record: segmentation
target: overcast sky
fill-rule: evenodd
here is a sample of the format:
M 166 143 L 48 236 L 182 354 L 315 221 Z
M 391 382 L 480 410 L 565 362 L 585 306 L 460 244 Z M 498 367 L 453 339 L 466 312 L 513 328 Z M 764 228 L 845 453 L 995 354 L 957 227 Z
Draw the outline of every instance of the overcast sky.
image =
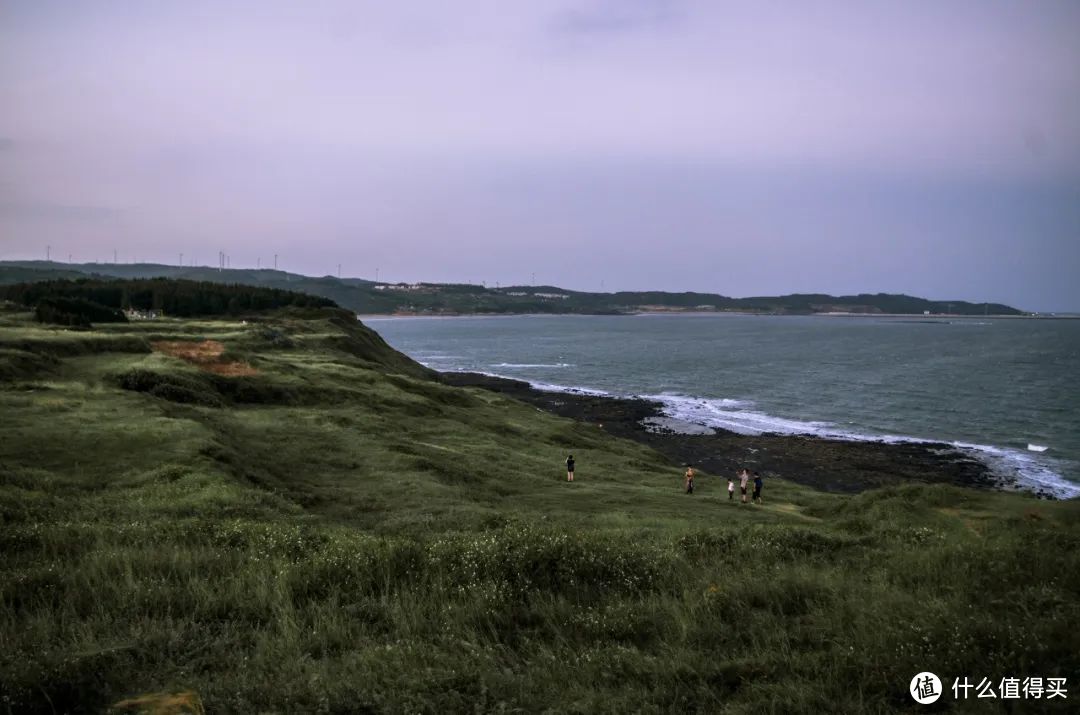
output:
M 548 283 L 570 288 L 697 290 L 740 296 L 797 292 L 905 292 L 932 298 L 1001 301 L 1034 310 L 1080 309 L 1080 1 L 730 2 L 711 0 L 490 0 L 362 2 L 68 2 L 0 1 L 0 259 L 43 257 L 49 244 L 54 258 L 129 260 L 216 264 L 218 249 L 230 253 L 233 267 L 266 265 L 277 252 L 281 268 L 308 274 L 332 273 L 393 280 Z

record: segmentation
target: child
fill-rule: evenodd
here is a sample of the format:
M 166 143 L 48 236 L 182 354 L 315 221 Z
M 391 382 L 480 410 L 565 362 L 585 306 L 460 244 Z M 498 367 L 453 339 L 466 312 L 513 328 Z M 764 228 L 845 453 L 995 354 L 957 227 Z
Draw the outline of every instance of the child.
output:
M 574 481 L 575 462 L 574 458 L 571 453 L 566 460 L 567 476 L 567 481 L 570 482 Z
M 735 488 L 733 479 L 729 478 L 728 483 L 728 487 L 729 501 L 733 501 L 734 492 Z
M 688 465 L 687 470 L 685 474 L 685 485 L 687 494 L 692 494 L 694 487 L 694 471 L 692 467 Z

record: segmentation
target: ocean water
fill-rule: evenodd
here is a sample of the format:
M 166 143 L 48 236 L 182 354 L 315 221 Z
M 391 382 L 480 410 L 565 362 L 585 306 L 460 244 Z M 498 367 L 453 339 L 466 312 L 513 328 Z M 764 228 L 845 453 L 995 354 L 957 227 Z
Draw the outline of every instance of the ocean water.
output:
M 1061 497 L 1080 497 L 1080 320 L 937 319 L 810 316 L 796 317 L 734 315 L 641 315 L 633 316 L 534 316 L 365 319 L 394 347 L 434 369 L 482 372 L 526 380 L 544 389 L 585 391 L 660 399 L 670 416 L 704 426 L 748 433 L 814 434 L 861 440 L 924 440 L 949 442 L 986 462 L 994 471 L 1049 490 Z

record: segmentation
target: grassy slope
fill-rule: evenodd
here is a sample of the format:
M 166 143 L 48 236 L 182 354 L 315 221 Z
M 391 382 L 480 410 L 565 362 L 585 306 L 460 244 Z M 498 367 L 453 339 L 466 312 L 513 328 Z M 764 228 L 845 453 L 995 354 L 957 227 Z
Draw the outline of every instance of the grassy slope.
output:
M 642 447 L 488 393 L 443 387 L 406 363 L 364 359 L 378 341 L 329 320 L 280 319 L 272 325 L 217 322 L 135 323 L 82 333 L 38 328 L 21 313 L 0 318 L 0 712 L 94 711 L 131 694 L 193 688 L 215 712 L 499 711 L 601 711 L 858 712 L 909 708 L 907 682 L 922 669 L 944 676 L 1075 676 L 1080 664 L 1080 526 L 1078 505 L 940 487 L 913 486 L 841 498 L 771 479 L 761 508 L 727 503 L 721 480 L 704 474 L 693 498 L 680 493 L 680 469 Z M 228 407 L 196 407 L 119 389 L 113 376 L 135 368 L 204 380 L 194 367 L 147 349 L 157 339 L 213 338 L 260 371 L 241 391 L 222 388 Z M 568 486 L 560 469 L 568 450 L 578 459 L 580 481 Z

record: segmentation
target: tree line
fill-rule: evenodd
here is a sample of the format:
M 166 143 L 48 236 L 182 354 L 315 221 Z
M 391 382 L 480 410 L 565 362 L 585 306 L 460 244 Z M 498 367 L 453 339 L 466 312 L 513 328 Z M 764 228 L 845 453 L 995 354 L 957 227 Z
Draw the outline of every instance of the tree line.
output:
M 113 322 L 124 319 L 122 310 L 156 311 L 172 317 L 212 317 L 264 311 L 287 307 L 308 308 L 337 307 L 336 303 L 326 298 L 278 289 L 241 285 L 154 278 L 127 280 L 102 280 L 94 279 L 56 280 L 0 286 L 0 298 L 33 307 L 40 321 L 69 325 L 88 325 L 93 322 Z

